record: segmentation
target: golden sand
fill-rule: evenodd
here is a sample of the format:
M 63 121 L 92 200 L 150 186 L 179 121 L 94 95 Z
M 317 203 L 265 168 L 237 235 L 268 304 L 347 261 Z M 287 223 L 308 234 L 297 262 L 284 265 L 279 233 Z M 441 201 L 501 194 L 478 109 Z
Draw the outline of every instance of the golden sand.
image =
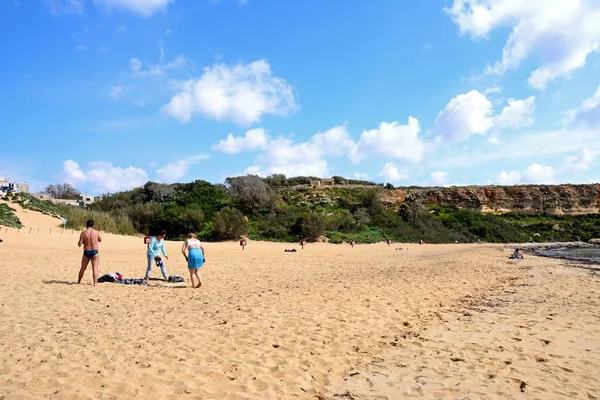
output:
M 202 268 L 204 285 L 197 291 L 186 286 L 189 279 L 179 242 L 168 242 L 168 272 L 186 277 L 185 285 L 151 281 L 148 287 L 105 283 L 91 287 L 91 266 L 81 285 L 75 284 L 81 255 L 76 233 L 49 228 L 58 221 L 36 213 L 19 211 L 28 228 L 1 230 L 0 262 L 0 398 L 112 399 L 117 398 L 164 399 L 377 399 L 426 398 L 497 399 L 591 399 L 600 397 L 600 274 L 569 266 L 562 261 L 529 256 L 518 262 L 507 260 L 510 249 L 486 245 L 356 245 L 353 249 L 346 245 L 309 244 L 303 251 L 297 245 L 250 242 L 243 252 L 236 243 L 206 244 L 207 264 Z M 141 278 L 145 271 L 145 247 L 142 238 L 103 235 L 100 274 L 118 271 L 130 278 Z M 283 253 L 285 247 L 297 247 L 298 253 Z M 39 232 L 28 227 L 47 227 Z M 156 268 L 152 277 L 161 277 Z M 395 251 L 400 246 L 410 250 Z

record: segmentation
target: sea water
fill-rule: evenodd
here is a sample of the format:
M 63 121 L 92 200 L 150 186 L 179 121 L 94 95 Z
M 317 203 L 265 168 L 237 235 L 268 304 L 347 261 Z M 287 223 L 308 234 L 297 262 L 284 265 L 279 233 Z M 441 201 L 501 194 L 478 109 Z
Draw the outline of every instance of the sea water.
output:
M 569 259 L 578 260 L 585 260 L 600 264 L 600 248 L 558 248 L 560 249 L 555 249 L 543 251 L 541 253 L 547 256 L 552 257 Z

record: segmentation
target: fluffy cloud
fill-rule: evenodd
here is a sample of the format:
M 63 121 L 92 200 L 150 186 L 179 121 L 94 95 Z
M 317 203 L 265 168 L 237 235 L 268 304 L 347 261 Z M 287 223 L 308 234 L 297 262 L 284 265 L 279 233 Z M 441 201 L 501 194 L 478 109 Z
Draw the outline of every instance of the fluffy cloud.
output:
M 95 4 L 103 6 L 109 9 L 118 9 L 132 12 L 141 16 L 148 17 L 161 10 L 165 10 L 167 8 L 168 4 L 174 2 L 174 0 L 94 0 Z
M 230 120 L 242 125 L 248 125 L 260 121 L 263 115 L 271 114 L 278 115 L 285 115 L 296 109 L 296 98 L 292 87 L 284 79 L 273 76 L 270 66 L 266 60 L 260 60 L 245 65 L 241 64 L 231 66 L 219 64 L 206 68 L 199 79 L 186 81 L 183 85 L 183 90 L 172 98 L 168 104 L 163 107 L 163 113 L 184 122 L 188 122 L 194 113 L 200 113 L 217 121 Z
M 528 126 L 533 124 L 533 119 L 535 96 L 532 96 L 523 100 L 508 99 L 508 104 L 494 120 L 494 125 L 499 128 L 504 128 L 508 127 L 517 128 Z
M 496 180 L 500 184 L 506 185 L 521 184 L 551 184 L 555 183 L 556 170 L 550 166 L 546 166 L 534 163 L 533 163 L 522 172 L 515 171 L 505 172 L 507 171 L 502 171 Z
M 194 156 L 179 160 L 174 161 L 170 163 L 164 167 L 157 170 L 157 174 L 161 182 L 169 183 L 173 183 L 178 181 L 185 176 L 190 166 L 198 163 L 209 158 L 209 156 L 205 154 L 199 154 Z
M 475 135 L 485 135 L 492 131 L 497 134 L 501 130 L 508 128 L 517 128 L 533 124 L 535 96 L 520 100 L 509 99 L 507 104 L 499 114 L 494 116 L 493 105 L 487 96 L 476 90 L 467 93 L 459 95 L 452 99 L 439 114 L 429 134 L 433 136 L 436 143 L 452 144 L 466 141 Z M 487 141 L 493 144 L 498 142 L 497 135 Z
M 420 130 L 419 121 L 415 118 L 409 117 L 407 125 L 402 125 L 397 122 L 388 123 L 383 122 L 375 129 L 363 131 L 355 146 L 351 146 L 350 158 L 355 162 L 359 162 L 364 159 L 374 157 L 386 157 L 415 163 L 421 160 L 425 147 L 419 136 Z
M 63 168 L 60 176 L 63 180 L 76 186 L 84 186 L 89 187 L 98 193 L 115 192 L 126 190 L 143 185 L 148 181 L 148 174 L 142 169 L 130 166 L 125 168 L 114 166 L 110 162 L 100 161 L 90 162 L 85 172 L 76 161 L 68 160 L 63 163 Z
M 502 73 L 517 66 L 532 55 L 539 55 L 540 66 L 530 74 L 529 85 L 542 90 L 551 81 L 584 66 L 588 55 L 597 50 L 600 44 L 600 3 L 594 0 L 530 0 L 526 1 L 504 0 L 454 0 L 453 5 L 446 10 L 463 33 L 471 34 L 475 38 L 485 38 L 493 30 L 509 26 L 512 30 L 504 47 L 502 59 L 486 71 L 492 73 Z
M 600 151 L 596 151 L 584 148 L 579 155 L 575 156 L 570 156 L 566 158 L 564 164 L 562 168 L 567 171 L 580 172 L 587 171 L 595 162 L 597 158 L 600 154 Z
M 474 135 L 485 135 L 492 127 L 494 123 L 493 115 L 493 107 L 491 101 L 476 89 L 465 94 L 461 94 L 452 99 L 439 114 L 431 131 L 431 132 L 437 139 L 446 143 L 453 143 L 465 141 Z
M 312 138 L 305 142 L 295 143 L 290 138 L 280 137 L 269 141 L 265 147 L 264 152 L 259 159 L 261 163 L 266 165 L 266 170 L 269 174 L 280 173 L 290 176 L 306 175 L 315 176 L 327 176 L 329 173 L 326 157 L 331 156 L 341 156 L 347 154 L 353 142 L 348 133 L 345 126 L 337 126 L 326 131 L 315 134 Z
M 430 174 L 430 178 L 433 185 L 439 186 L 444 185 L 447 183 L 448 177 L 448 173 L 445 171 L 434 171 Z
M 593 95 L 584 101 L 580 109 L 568 111 L 570 118 L 570 123 L 575 126 L 580 126 L 592 128 L 600 128 L 600 86 Z
M 245 172 L 260 175 L 279 173 L 289 176 L 307 175 L 316 176 L 327 176 L 329 172 L 326 157 L 337 157 L 346 155 L 354 144 L 344 125 L 340 125 L 323 132 L 319 132 L 306 141 L 298 143 L 289 138 L 281 136 L 274 138 L 269 137 L 263 129 L 253 129 L 246 132 L 244 136 L 237 137 L 230 134 L 225 138 L 211 147 L 215 150 L 231 154 L 245 151 L 260 150 L 261 152 L 256 160 L 259 165 L 254 165 L 248 168 Z
M 265 130 L 261 128 L 255 128 L 247 131 L 243 137 L 237 137 L 231 134 L 228 134 L 227 138 L 222 140 L 216 144 L 212 146 L 212 149 L 223 153 L 234 154 L 245 151 L 251 151 L 259 149 L 264 149 L 267 144 L 268 139 Z
M 404 170 L 399 170 L 395 163 L 391 162 L 385 164 L 378 175 L 388 182 L 395 183 L 399 182 L 408 178 L 409 176 L 408 172 Z

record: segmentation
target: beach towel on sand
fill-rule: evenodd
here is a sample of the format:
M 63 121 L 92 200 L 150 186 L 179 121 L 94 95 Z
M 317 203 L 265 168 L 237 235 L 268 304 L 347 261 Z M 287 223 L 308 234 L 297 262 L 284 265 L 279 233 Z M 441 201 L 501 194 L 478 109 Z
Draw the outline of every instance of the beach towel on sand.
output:
M 115 283 L 131 285 L 147 285 L 147 282 L 143 279 L 121 279 L 119 280 L 115 280 L 114 284 Z

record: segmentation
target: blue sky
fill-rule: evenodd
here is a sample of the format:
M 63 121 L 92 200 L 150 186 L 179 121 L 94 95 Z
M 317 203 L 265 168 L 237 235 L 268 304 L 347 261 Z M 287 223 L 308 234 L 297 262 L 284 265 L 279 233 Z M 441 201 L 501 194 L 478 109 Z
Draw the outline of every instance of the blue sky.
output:
M 31 184 L 33 190 L 42 190 L 47 184 L 68 182 L 85 191 L 96 194 L 129 189 L 149 181 L 184 182 L 200 179 L 216 182 L 245 173 L 330 176 L 339 175 L 401 185 L 441 185 L 599 182 L 600 176 L 600 5 L 597 0 L 531 0 L 525 3 L 511 0 L 378 1 L 306 0 L 301 2 L 254 0 L 9 0 L 0 3 L 0 33 L 2 37 L 0 64 L 0 175 Z

